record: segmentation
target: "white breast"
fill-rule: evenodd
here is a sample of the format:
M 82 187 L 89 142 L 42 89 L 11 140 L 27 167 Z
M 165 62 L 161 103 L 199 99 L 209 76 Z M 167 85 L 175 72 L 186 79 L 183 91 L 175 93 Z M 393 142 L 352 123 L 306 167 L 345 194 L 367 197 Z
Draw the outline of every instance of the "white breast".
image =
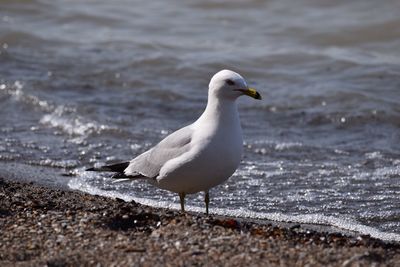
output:
M 186 153 L 179 157 L 169 161 L 163 166 L 157 179 L 157 186 L 175 192 L 195 193 L 201 191 L 206 191 L 215 186 L 222 183 L 230 177 L 235 171 L 240 163 L 243 147 L 242 132 L 235 104 L 230 109 L 226 116 L 213 116 L 218 119 L 211 120 L 209 116 L 200 117 L 200 119 L 190 126 L 194 129 L 191 144 L 191 149 Z

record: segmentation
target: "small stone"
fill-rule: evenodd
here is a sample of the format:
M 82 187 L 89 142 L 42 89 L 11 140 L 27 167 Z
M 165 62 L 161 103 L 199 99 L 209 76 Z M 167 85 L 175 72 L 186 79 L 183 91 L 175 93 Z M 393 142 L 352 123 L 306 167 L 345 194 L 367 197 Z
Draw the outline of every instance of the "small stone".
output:
M 56 241 L 56 243 L 60 243 L 64 241 L 65 240 L 65 236 L 63 235 L 58 235 Z

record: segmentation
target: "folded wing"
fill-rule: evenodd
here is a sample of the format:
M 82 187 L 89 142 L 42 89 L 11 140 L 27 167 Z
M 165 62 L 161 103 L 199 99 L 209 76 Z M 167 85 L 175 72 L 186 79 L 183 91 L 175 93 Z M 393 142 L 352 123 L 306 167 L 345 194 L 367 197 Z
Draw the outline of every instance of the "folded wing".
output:
M 129 166 L 125 169 L 124 173 L 127 177 L 141 175 L 150 178 L 156 178 L 164 164 L 170 160 L 180 156 L 190 150 L 190 145 L 192 138 L 193 130 L 189 125 L 176 131 L 169 135 L 154 147 L 130 161 Z

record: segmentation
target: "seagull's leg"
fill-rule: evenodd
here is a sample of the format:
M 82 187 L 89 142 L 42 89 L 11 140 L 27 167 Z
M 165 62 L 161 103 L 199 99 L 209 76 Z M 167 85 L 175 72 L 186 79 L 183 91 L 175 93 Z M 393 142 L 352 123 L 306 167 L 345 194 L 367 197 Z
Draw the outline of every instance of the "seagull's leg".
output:
M 209 200 L 210 202 L 209 196 L 209 192 L 207 191 L 205 191 L 205 199 L 204 199 L 206 206 L 206 215 L 210 214 L 209 213 Z
M 184 212 L 185 212 L 184 203 L 185 195 L 187 195 L 183 192 L 179 193 L 181 207 L 181 211 Z

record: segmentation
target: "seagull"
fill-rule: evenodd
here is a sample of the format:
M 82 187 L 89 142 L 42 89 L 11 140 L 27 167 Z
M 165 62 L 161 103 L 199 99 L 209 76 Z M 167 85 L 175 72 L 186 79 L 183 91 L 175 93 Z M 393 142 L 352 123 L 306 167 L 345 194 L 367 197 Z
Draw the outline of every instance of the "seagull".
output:
M 207 106 L 201 116 L 193 123 L 170 134 L 152 148 L 129 161 L 120 163 L 87 169 L 86 171 L 115 172 L 112 178 L 119 179 L 146 179 L 152 184 L 162 189 L 168 190 L 179 194 L 180 199 L 181 211 L 185 212 L 185 196 L 192 193 L 205 192 L 204 200 L 206 208 L 206 212 L 208 216 L 210 198 L 209 193 L 210 189 L 226 181 L 236 170 L 240 163 L 243 150 L 243 138 L 236 101 L 239 96 L 246 95 L 261 101 L 261 95 L 254 89 L 249 87 L 243 77 L 237 73 L 229 70 L 221 70 L 211 78 L 209 85 Z

